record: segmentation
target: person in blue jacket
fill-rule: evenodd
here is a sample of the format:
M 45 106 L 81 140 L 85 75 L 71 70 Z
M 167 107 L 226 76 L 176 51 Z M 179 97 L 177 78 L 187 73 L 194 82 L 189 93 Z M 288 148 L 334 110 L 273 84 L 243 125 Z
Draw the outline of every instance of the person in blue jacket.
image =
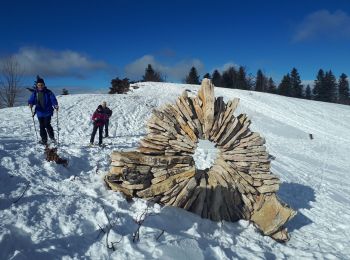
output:
M 28 104 L 32 111 L 32 116 L 37 115 L 40 127 L 40 133 L 41 139 L 40 143 L 46 145 L 48 140 L 47 135 L 54 143 L 55 141 L 54 132 L 51 123 L 51 118 L 53 114 L 54 109 L 58 110 L 59 106 L 56 98 L 53 92 L 46 88 L 44 80 L 37 75 L 36 86 L 34 91 L 31 95 L 28 101 Z M 33 113 L 32 107 L 35 106 L 35 112 Z

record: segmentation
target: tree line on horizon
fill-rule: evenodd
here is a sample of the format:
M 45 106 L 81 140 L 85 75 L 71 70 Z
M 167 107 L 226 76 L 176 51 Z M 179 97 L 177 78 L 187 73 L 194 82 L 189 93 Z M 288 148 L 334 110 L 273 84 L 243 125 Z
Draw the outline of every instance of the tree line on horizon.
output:
M 348 76 L 343 72 L 337 79 L 331 70 L 327 71 L 320 69 L 317 74 L 312 87 L 303 85 L 298 71 L 294 67 L 291 72 L 284 75 L 280 83 L 276 85 L 272 77 L 267 77 L 260 68 L 254 77 L 250 73 L 248 75 L 244 66 L 236 67 L 231 66 L 221 73 L 216 69 L 212 74 L 206 73 L 202 78 L 207 78 L 211 79 L 214 85 L 218 87 L 248 90 L 276 94 L 291 97 L 350 105 L 349 88 Z M 0 66 L 0 107 L 10 107 L 14 106 L 21 84 L 20 82 L 23 72 L 18 62 L 15 58 L 11 57 Z M 126 93 L 129 89 L 131 83 L 152 81 L 155 82 L 167 82 L 166 76 L 153 69 L 152 65 L 149 63 L 141 80 L 137 81 L 131 81 L 127 78 L 122 79 L 116 78 L 111 80 L 110 94 L 119 93 Z M 183 80 L 184 83 L 191 84 L 200 84 L 201 79 L 196 68 L 193 66 Z M 69 94 L 67 89 L 62 89 L 62 95 L 67 95 Z M 27 88 L 29 90 L 33 92 L 34 88 Z
M 255 77 L 246 74 L 244 67 L 241 66 L 237 71 L 233 66 L 224 71 L 221 76 L 220 71 L 213 71 L 212 80 L 214 85 L 226 88 L 234 88 L 282 95 L 285 96 L 320 101 L 346 104 L 350 104 L 349 99 L 349 84 L 347 76 L 343 73 L 339 76 L 338 82 L 331 70 L 325 72 L 321 69 L 319 70 L 315 80 L 313 88 L 311 88 L 309 84 L 303 85 L 298 71 L 296 68 L 292 68 L 291 72 L 284 75 L 280 83 L 276 85 L 272 77 L 266 77 L 263 72 L 259 69 Z M 208 73 L 204 76 L 211 77 Z
M 257 71 L 256 76 L 248 75 L 244 66 L 237 68 L 231 66 L 221 73 L 216 69 L 212 74 L 208 73 L 204 74 L 203 78 L 211 79 L 213 84 L 217 87 L 255 91 L 281 95 L 291 97 L 350 105 L 349 87 L 349 83 L 347 75 L 342 73 L 337 80 L 331 70 L 327 71 L 320 69 L 317 73 L 313 88 L 309 85 L 303 85 L 297 68 L 292 68 L 291 72 L 284 75 L 280 83 L 277 86 L 272 77 L 267 77 L 260 69 Z M 166 78 L 159 72 L 153 69 L 152 65 L 148 64 L 145 73 L 140 81 L 145 82 L 149 81 L 158 82 L 166 82 Z M 116 78 L 111 81 L 110 94 L 119 93 L 125 93 L 128 89 L 131 82 L 126 78 L 122 79 Z M 183 82 L 187 84 L 200 84 L 201 79 L 196 68 L 193 66 L 184 79 Z

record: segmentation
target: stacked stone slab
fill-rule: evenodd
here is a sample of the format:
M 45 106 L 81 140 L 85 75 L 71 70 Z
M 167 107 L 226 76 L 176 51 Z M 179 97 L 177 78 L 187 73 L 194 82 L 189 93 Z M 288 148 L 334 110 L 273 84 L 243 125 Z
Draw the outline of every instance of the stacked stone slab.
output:
M 168 104 L 154 110 L 151 117 L 147 123 L 147 135 L 141 140 L 137 151 L 127 152 L 113 152 L 111 156 L 111 168 L 109 173 L 105 178 L 107 185 L 112 189 L 121 192 L 129 197 L 136 197 L 154 201 L 164 205 L 169 205 L 179 207 L 215 221 L 236 221 L 240 219 L 251 220 L 265 234 L 279 241 L 287 241 L 289 237 L 283 225 L 297 213 L 280 201 L 275 194 L 279 188 L 280 182 L 279 178 L 271 173 L 269 156 L 264 145 L 265 141 L 259 134 L 249 129 L 250 121 L 246 114 L 234 115 L 239 102 L 237 98 L 225 103 L 222 97 L 214 98 L 214 86 L 208 79 L 204 79 L 196 97 L 189 97 L 185 91 L 173 104 Z M 219 153 L 216 160 L 211 168 L 204 170 L 196 170 L 193 156 L 199 139 L 206 139 L 216 143 Z

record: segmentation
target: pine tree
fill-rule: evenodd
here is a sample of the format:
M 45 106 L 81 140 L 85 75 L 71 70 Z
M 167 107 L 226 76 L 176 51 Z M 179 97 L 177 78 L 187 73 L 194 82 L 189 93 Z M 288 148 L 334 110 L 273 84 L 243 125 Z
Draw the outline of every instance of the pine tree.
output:
M 215 70 L 212 75 L 212 83 L 217 87 L 222 87 L 222 77 L 219 71 L 217 70 Z
M 303 86 L 301 83 L 300 75 L 299 74 L 296 68 L 293 68 L 290 75 L 291 83 L 291 91 L 290 96 L 300 98 L 302 98 L 303 94 Z
M 193 66 L 190 70 L 189 74 L 186 76 L 185 83 L 188 84 L 195 84 L 199 85 L 200 84 L 199 77 L 199 76 L 195 67 Z
M 236 87 L 237 73 L 237 72 L 234 67 L 231 66 L 226 70 L 223 73 L 222 77 L 222 81 L 223 87 L 228 88 L 234 88 Z
M 158 82 L 162 82 L 164 81 L 161 76 L 159 72 L 158 72 L 153 69 L 151 64 L 148 64 L 148 66 L 145 70 L 145 75 L 143 77 L 143 81 L 149 81 Z
M 204 78 L 211 79 L 211 77 L 210 73 L 206 73 L 203 77 L 204 80 Z
M 325 75 L 323 70 L 321 68 L 318 72 L 316 79 L 314 82 L 314 86 L 313 91 L 314 100 L 322 100 L 322 102 L 325 95 L 324 93 L 325 87 L 324 88 L 325 82 Z
M 307 99 L 311 100 L 312 98 L 311 94 L 311 90 L 310 85 L 307 85 L 305 92 L 305 99 Z
M 318 73 L 317 77 L 315 81 L 315 86 L 313 90 L 314 98 L 315 100 L 327 102 L 336 102 L 337 100 L 337 84 L 336 79 L 331 70 L 325 73 L 321 68 Z
M 342 104 L 348 104 L 350 100 L 349 93 L 349 83 L 346 74 L 342 73 L 339 78 L 338 83 L 338 94 L 339 100 L 338 102 Z
M 255 86 L 255 76 L 250 73 L 247 77 L 246 75 L 246 80 L 248 85 L 248 89 L 250 90 L 254 90 Z
M 264 92 L 268 91 L 267 90 L 267 79 L 264 75 L 262 71 L 259 69 L 257 72 L 255 84 L 255 91 Z
M 109 89 L 109 94 L 121 94 L 125 93 L 129 90 L 130 84 L 129 79 L 127 78 L 122 79 L 124 80 L 119 79 L 119 77 L 112 79 L 111 84 L 110 91 Z
M 242 66 L 240 66 L 238 72 L 236 84 L 236 88 L 241 89 L 247 90 L 250 89 L 247 79 L 246 74 L 245 68 Z
M 289 73 L 288 74 L 284 76 L 281 82 L 278 87 L 278 94 L 286 96 L 290 96 L 291 92 L 291 79 Z
M 336 79 L 334 75 L 330 69 L 327 73 L 326 71 L 325 80 L 325 86 L 324 84 L 325 92 L 324 101 L 329 102 L 337 102 L 337 84 Z
M 267 92 L 271 93 L 276 94 L 277 90 L 276 91 L 276 86 L 272 78 L 273 77 L 270 77 L 267 84 Z

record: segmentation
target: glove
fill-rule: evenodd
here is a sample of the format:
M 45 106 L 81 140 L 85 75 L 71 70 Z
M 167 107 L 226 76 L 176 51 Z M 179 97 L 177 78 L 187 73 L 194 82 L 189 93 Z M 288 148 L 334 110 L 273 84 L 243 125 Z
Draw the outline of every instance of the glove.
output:
M 54 107 L 57 111 L 59 110 L 59 106 L 58 105 Z

